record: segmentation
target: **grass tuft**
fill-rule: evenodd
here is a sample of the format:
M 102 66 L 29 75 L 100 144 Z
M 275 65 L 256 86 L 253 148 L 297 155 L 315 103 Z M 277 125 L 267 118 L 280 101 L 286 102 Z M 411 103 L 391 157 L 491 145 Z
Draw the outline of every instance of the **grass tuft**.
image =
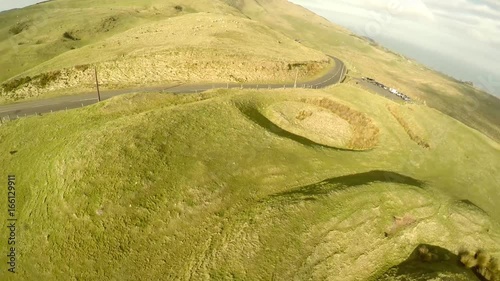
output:
M 61 71 L 54 71 L 50 72 L 44 73 L 34 78 L 37 78 L 37 85 L 38 85 L 43 88 L 47 86 L 48 84 L 57 80 L 60 76 L 61 75 Z
M 73 41 L 77 41 L 82 40 L 79 37 L 74 34 L 74 32 L 68 31 L 67 31 L 63 33 L 63 38 L 68 39 Z
M 32 78 L 29 76 L 25 76 L 27 77 L 24 77 L 16 79 L 6 82 L 2 84 L 2 88 L 4 92 L 11 92 L 32 81 Z
M 309 117 L 313 115 L 313 112 L 308 110 L 301 110 L 297 115 L 295 118 L 298 120 L 302 121 Z
M 89 69 L 90 67 L 90 65 L 86 64 L 82 65 L 79 65 L 75 66 L 75 69 L 79 71 L 83 72 Z
M 467 268 L 471 269 L 477 274 L 485 280 L 490 281 L 496 281 L 500 280 L 500 268 L 497 260 L 489 253 L 481 249 L 474 252 L 465 249 L 461 249 L 458 254 L 461 265 L 462 264 Z
M 30 27 L 32 23 L 30 22 L 32 21 L 22 21 L 17 23 L 9 29 L 9 33 L 15 35 L 19 34 Z

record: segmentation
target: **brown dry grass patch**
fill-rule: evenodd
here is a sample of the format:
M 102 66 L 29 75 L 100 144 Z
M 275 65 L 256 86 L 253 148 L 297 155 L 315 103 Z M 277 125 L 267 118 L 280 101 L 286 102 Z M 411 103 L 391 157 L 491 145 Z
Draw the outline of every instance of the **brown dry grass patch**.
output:
M 360 112 L 353 109 L 347 106 L 326 98 L 322 99 L 304 99 L 301 101 L 311 104 L 330 110 L 332 112 L 348 122 L 351 126 L 352 133 L 351 138 L 347 145 L 348 149 L 359 150 L 366 150 L 375 147 L 378 143 L 380 130 L 371 118 Z
M 476 251 L 470 251 L 466 249 L 461 249 L 458 254 L 460 263 L 467 268 L 471 269 L 478 274 L 483 277 L 483 280 L 494 281 L 500 280 L 500 267 L 497 259 L 487 252 L 481 249 Z
M 351 137 L 352 133 L 351 125 L 345 120 L 340 117 L 329 110 L 318 106 L 301 102 L 289 101 L 274 103 L 267 108 L 265 113 L 268 119 L 276 125 L 284 130 L 292 133 L 296 135 L 304 137 L 316 143 L 332 147 L 345 149 Z
M 416 124 L 411 124 L 411 123 L 401 112 L 397 107 L 388 105 L 387 108 L 392 115 L 398 122 L 403 128 L 412 141 L 413 141 L 420 146 L 424 148 L 430 148 L 430 145 L 417 131 L 420 131 Z
M 304 110 L 302 110 L 297 114 L 296 119 L 302 121 L 309 117 L 311 117 L 313 113 L 310 111 Z

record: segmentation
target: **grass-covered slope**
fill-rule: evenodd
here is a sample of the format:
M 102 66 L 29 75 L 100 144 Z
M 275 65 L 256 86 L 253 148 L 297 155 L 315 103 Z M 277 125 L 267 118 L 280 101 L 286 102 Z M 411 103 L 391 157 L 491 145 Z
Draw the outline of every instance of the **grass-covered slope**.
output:
M 18 275 L 0 271 L 1 279 L 18 280 L 235 280 L 275 279 L 280 280 L 367 280 L 378 277 L 407 258 L 419 243 L 441 246 L 455 253 L 460 247 L 483 248 L 495 255 L 499 254 L 500 235 L 498 203 L 498 144 L 447 116 L 426 107 L 414 108 L 422 130 L 428 130 L 431 148 L 423 148 L 414 142 L 386 107 L 400 105 L 350 86 L 341 86 L 322 91 L 287 90 L 265 91 L 218 91 L 200 95 L 178 96 L 147 94 L 122 96 L 87 108 L 14 121 L 0 126 L 0 178 L 15 173 L 18 180 Z M 330 99 L 369 116 L 380 130 L 379 142 L 375 148 L 364 152 L 344 151 L 305 141 L 260 119 L 270 105 L 303 99 Z M 432 133 L 443 126 L 448 130 L 442 134 Z M 6 236 L 6 228 L 3 220 L 0 235 Z
M 387 85 L 398 89 L 414 99 L 453 117 L 463 123 L 482 132 L 499 143 L 500 139 L 500 99 L 435 71 L 429 69 L 415 61 L 377 46 L 368 40 L 362 39 L 348 31 L 339 27 L 307 10 L 297 5 L 292 4 L 285 0 L 258 1 L 254 0 L 226 0 L 251 18 L 265 23 L 271 27 L 282 32 L 292 38 L 297 39 L 304 45 L 338 57 L 346 63 L 351 77 L 371 77 Z M 484 77 L 484 84 L 479 86 L 486 89 L 491 87 L 490 83 L 495 83 Z
M 387 280 L 443 276 L 439 269 L 459 280 L 471 277 L 471 270 L 457 266 L 456 255 L 461 248 L 482 249 L 500 259 L 499 160 L 498 100 L 426 69 L 416 63 L 367 43 L 305 10 L 281 0 L 181 1 L 93 1 L 57 0 L 0 15 L 0 64 L 3 86 L 18 87 L 18 94 L 40 88 L 53 89 L 62 82 L 81 81 L 98 64 L 104 83 L 124 85 L 123 78 L 150 83 L 184 80 L 199 81 L 232 78 L 238 81 L 294 77 L 297 66 L 301 76 L 318 71 L 325 52 L 345 60 L 351 77 L 369 76 L 400 89 L 418 102 L 407 106 L 367 92 L 350 82 L 323 90 L 215 91 L 194 95 L 136 94 L 121 96 L 86 108 L 11 121 L 0 126 L 0 179 L 15 173 L 17 188 L 16 276 L 2 269 L 0 280 Z M 415 249 L 422 243 L 438 247 L 440 259 L 434 265 L 414 258 Z M 0 237 L 9 237 L 6 219 L 0 222 Z M 0 200 L 0 210 L 7 210 L 7 200 Z
M 431 70 L 414 61 L 379 47 L 286 0 L 257 1 L 253 0 L 169 1 L 98 1 L 82 3 L 74 0 L 55 0 L 23 9 L 0 13 L 0 60 L 0 81 L 3 91 L 3 103 L 35 96 L 67 94 L 90 89 L 93 85 L 93 66 L 98 65 L 104 87 L 123 87 L 184 82 L 217 81 L 229 82 L 266 81 L 293 81 L 296 67 L 300 67 L 300 78 L 317 75 L 326 66 L 321 52 L 338 57 L 346 63 L 351 77 L 370 76 L 387 85 L 397 88 L 415 100 L 436 109 L 485 134 L 496 141 L 500 140 L 499 114 L 500 100 L 468 85 Z M 484 88 L 494 81 L 485 80 Z
M 221 1 L 148 1 L 137 4 L 125 1 L 112 5 L 115 1 L 97 1 L 85 7 L 73 0 L 56 0 L 23 9 L 0 13 L 0 49 L 4 55 L 0 56 L 0 68 L 4 69 L 0 75 L 0 80 L 2 95 L 5 100 L 18 100 L 55 92 L 64 93 L 91 88 L 95 82 L 94 67 L 98 68 L 100 82 L 104 88 L 159 84 L 209 82 L 273 82 L 294 81 L 297 69 L 301 78 L 316 76 L 329 66 L 329 59 L 321 52 L 307 47 L 257 21 L 250 20 L 242 13 Z

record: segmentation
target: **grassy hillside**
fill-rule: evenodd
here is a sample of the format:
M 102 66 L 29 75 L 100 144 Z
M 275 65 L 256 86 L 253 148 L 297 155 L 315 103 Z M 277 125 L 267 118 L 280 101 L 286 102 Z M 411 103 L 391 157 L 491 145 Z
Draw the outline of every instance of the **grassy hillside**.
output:
M 94 1 L 56 0 L 24 9 L 0 13 L 0 64 L 4 98 L 8 101 L 65 90 L 82 90 L 96 65 L 106 87 L 124 87 L 143 84 L 215 81 L 253 81 L 293 79 L 298 67 L 301 78 L 320 74 L 329 65 L 325 53 L 341 58 L 349 68 L 348 82 L 321 90 L 214 90 L 200 94 L 127 94 L 85 108 L 25 118 L 0 124 L 0 174 L 7 198 L 7 175 L 16 175 L 16 276 L 5 270 L 7 257 L 1 258 L 0 280 L 420 280 L 424 278 L 472 280 L 474 271 L 459 264 L 459 250 L 483 251 L 500 260 L 500 175 L 500 135 L 497 99 L 429 70 L 416 63 L 372 45 L 301 8 L 281 0 L 167 1 Z M 352 81 L 358 76 L 369 76 L 400 89 L 417 101 L 413 104 L 399 103 L 363 90 Z M 7 200 L 0 200 L 5 216 L 0 223 L 0 237 L 10 237 Z M 5 256 L 10 250 L 6 241 L 0 249 Z M 422 244 L 430 250 L 422 255 Z
M 351 86 L 341 86 L 326 90 L 222 91 L 186 96 L 139 94 L 123 96 L 83 109 L 14 121 L 0 127 L 1 178 L 13 173 L 18 177 L 19 239 L 18 275 L 13 278 L 4 271 L 0 275 L 11 280 L 57 280 L 66 279 L 103 280 L 188 280 L 254 280 L 258 279 L 301 280 L 307 279 L 354 280 L 376 278 L 405 259 L 420 242 L 437 245 L 454 252 L 463 246 L 484 248 L 496 255 L 500 254 L 500 228 L 497 185 L 500 179 L 494 176 L 499 167 L 500 146 L 479 133 L 436 111 L 423 107 L 413 108 L 422 129 L 429 132 L 431 149 L 424 148 L 413 142 L 386 107 L 404 107 Z M 344 151 L 308 142 L 261 120 L 262 114 L 270 105 L 313 98 L 333 100 L 370 117 L 380 130 L 378 147 L 366 152 Z M 449 130 L 443 135 L 432 133 L 444 123 Z M 401 224 L 396 218 L 406 218 L 411 223 Z
M 389 86 L 397 88 L 412 98 L 453 117 L 463 123 L 484 133 L 496 141 L 500 141 L 500 99 L 485 93 L 466 84 L 429 69 L 415 61 L 409 59 L 378 46 L 374 46 L 370 41 L 360 38 L 299 6 L 283 0 L 257 1 L 253 0 L 227 0 L 251 18 L 265 23 L 273 28 L 282 32 L 292 38 L 299 39 L 304 45 L 338 57 L 346 63 L 351 77 L 371 77 Z
M 318 76 L 327 65 L 321 52 L 339 57 L 348 65 L 352 77 L 368 76 L 401 90 L 416 100 L 449 115 L 463 123 L 484 133 L 496 141 L 500 141 L 500 126 L 499 99 L 446 76 L 428 69 L 416 62 L 372 44 L 368 40 L 360 38 L 301 7 L 282 0 L 259 1 L 249 0 L 184 1 L 180 2 L 151 0 L 141 2 L 108 0 L 83 3 L 72 0 L 55 0 L 23 9 L 0 13 L 0 50 L 4 56 L 0 57 L 2 92 L 1 103 L 37 96 L 57 95 L 89 90 L 93 85 L 93 66 L 99 66 L 104 86 L 109 88 L 202 81 L 227 82 L 292 81 L 296 71 L 289 66 L 300 67 L 300 78 Z
M 98 1 L 82 5 L 70 0 L 57 0 L 23 9 L 0 14 L 0 48 L 4 55 L 0 59 L 0 67 L 5 70 L 0 74 L 1 92 L 4 100 L 9 101 L 45 95 L 55 92 L 70 92 L 87 90 L 94 86 L 94 67 L 98 68 L 102 86 L 106 88 L 127 87 L 158 84 L 209 82 L 274 82 L 293 81 L 298 70 L 300 79 L 315 77 L 331 66 L 329 60 L 323 53 L 304 46 L 259 22 L 251 20 L 237 10 L 218 1 L 145 1 L 140 5 L 125 1 L 116 6 L 113 1 Z

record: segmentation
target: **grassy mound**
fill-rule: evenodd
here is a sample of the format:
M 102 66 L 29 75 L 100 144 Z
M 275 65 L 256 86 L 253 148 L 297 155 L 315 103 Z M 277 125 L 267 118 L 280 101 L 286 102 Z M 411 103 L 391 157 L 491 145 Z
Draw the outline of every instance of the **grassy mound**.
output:
M 386 84 L 399 89 L 412 98 L 456 119 L 465 124 L 480 131 L 500 143 L 500 99 L 440 73 L 434 71 L 415 61 L 378 46 L 373 46 L 372 42 L 355 35 L 348 31 L 333 24 L 325 19 L 310 12 L 297 5 L 292 5 L 285 0 L 258 1 L 252 0 L 231 1 L 244 13 L 253 19 L 261 21 L 274 29 L 282 32 L 292 38 L 300 40 L 303 45 L 334 55 L 346 63 L 349 70 L 349 76 L 360 78 L 365 77 L 371 77 Z
M 304 137 L 322 145 L 339 148 L 347 148 L 347 145 L 351 138 L 351 127 L 347 121 L 334 114 L 330 111 L 320 107 L 298 102 L 282 102 L 270 106 L 266 109 L 265 114 L 271 121 L 279 127 L 294 134 Z

